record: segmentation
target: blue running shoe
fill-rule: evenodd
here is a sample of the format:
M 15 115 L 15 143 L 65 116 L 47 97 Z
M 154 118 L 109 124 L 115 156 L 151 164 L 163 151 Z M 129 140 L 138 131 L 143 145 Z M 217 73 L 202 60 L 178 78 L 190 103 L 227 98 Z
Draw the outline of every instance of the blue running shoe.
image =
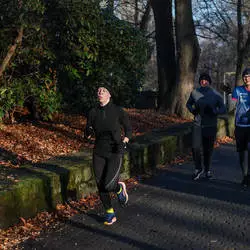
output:
M 115 213 L 106 213 L 104 221 L 104 225 L 111 225 L 117 221 L 117 219 L 115 215 Z
M 128 200 L 128 195 L 126 190 L 126 186 L 124 182 L 118 182 L 118 183 L 120 186 L 120 190 L 117 194 L 118 198 L 119 201 L 121 206 L 123 207 L 127 204 Z

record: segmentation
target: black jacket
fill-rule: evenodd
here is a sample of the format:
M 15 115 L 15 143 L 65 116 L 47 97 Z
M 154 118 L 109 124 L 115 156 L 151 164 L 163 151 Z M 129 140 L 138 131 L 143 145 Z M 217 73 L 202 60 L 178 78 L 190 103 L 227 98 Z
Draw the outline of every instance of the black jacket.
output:
M 95 138 L 95 145 L 94 152 L 99 155 L 104 156 L 108 156 L 112 153 L 120 153 L 122 141 L 121 138 L 122 133 L 121 132 L 123 127 L 124 131 L 124 136 L 130 139 L 132 135 L 132 130 L 129 119 L 128 115 L 122 108 L 117 106 L 111 102 L 104 106 L 105 107 L 99 106 L 96 108 L 91 109 L 88 116 L 87 123 L 85 131 L 85 135 L 88 137 L 93 131 Z

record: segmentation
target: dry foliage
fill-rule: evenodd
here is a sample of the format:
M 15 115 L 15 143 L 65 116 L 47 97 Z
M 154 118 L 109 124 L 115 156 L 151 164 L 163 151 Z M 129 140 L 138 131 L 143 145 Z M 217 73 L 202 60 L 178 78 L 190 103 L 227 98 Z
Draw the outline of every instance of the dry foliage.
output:
M 2 150 L 0 158 L 0 165 L 4 165 L 10 167 L 17 167 L 22 164 L 27 162 L 34 163 L 46 160 L 55 156 L 65 155 L 76 152 L 84 148 L 93 146 L 83 140 L 82 136 L 84 128 L 86 124 L 86 117 L 79 115 L 66 115 L 60 114 L 54 117 L 53 122 L 38 122 L 36 123 L 26 122 L 10 125 L 1 125 L 0 130 L 0 143 Z M 160 114 L 152 110 L 145 110 L 127 109 L 131 120 L 133 131 L 133 136 L 144 134 L 154 128 L 165 128 L 176 123 L 182 123 L 186 121 L 175 116 L 171 116 L 164 114 Z

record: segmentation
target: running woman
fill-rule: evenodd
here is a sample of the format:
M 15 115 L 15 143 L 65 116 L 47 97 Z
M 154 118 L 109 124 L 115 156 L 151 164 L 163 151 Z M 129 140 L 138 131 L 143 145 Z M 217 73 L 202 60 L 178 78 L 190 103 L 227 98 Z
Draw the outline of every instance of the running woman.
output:
M 244 85 L 235 87 L 232 94 L 232 99 L 236 102 L 235 121 L 235 133 L 236 145 L 237 151 L 239 155 L 240 166 L 242 171 L 243 178 L 241 184 L 244 186 L 250 186 L 250 176 L 249 172 L 250 166 L 250 67 L 249 67 L 245 69 L 242 74 L 243 84 Z M 245 159 L 248 158 L 248 161 Z
M 132 131 L 128 115 L 122 108 L 114 104 L 111 99 L 112 92 L 108 84 L 100 86 L 97 91 L 97 95 L 99 102 L 98 107 L 91 109 L 89 113 L 85 130 L 85 137 L 89 139 L 94 133 L 95 139 L 95 144 L 93 152 L 93 167 L 100 198 L 106 212 L 104 223 L 106 225 L 111 225 L 117 220 L 114 209 L 113 209 L 110 196 L 110 192 L 115 192 L 122 207 L 124 207 L 128 201 L 128 195 L 126 190 L 126 186 L 124 182 L 119 181 L 119 177 L 122 164 L 122 157 L 125 147 L 132 135 Z M 121 129 L 124 128 L 124 135 L 123 140 Z

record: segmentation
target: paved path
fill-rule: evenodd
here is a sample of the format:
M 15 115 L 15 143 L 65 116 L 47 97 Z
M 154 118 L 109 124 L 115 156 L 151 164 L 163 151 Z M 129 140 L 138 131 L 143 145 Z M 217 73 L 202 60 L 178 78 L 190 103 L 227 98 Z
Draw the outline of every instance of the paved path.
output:
M 196 182 L 191 180 L 191 175 L 193 171 L 193 167 L 191 163 L 171 167 L 170 169 L 161 171 L 159 175 L 140 184 L 130 192 L 130 199 L 129 206 L 125 209 L 120 208 L 117 202 L 113 202 L 117 212 L 118 222 L 110 227 L 105 226 L 100 223 L 99 213 L 81 214 L 72 218 L 57 231 L 43 235 L 39 239 L 27 241 L 24 245 L 24 249 L 56 249 L 60 250 L 89 249 L 178 249 L 250 249 L 250 189 L 245 189 L 240 186 L 241 176 L 238 160 L 234 145 L 225 145 L 215 150 L 212 164 L 215 179 L 208 181 L 202 179 Z

